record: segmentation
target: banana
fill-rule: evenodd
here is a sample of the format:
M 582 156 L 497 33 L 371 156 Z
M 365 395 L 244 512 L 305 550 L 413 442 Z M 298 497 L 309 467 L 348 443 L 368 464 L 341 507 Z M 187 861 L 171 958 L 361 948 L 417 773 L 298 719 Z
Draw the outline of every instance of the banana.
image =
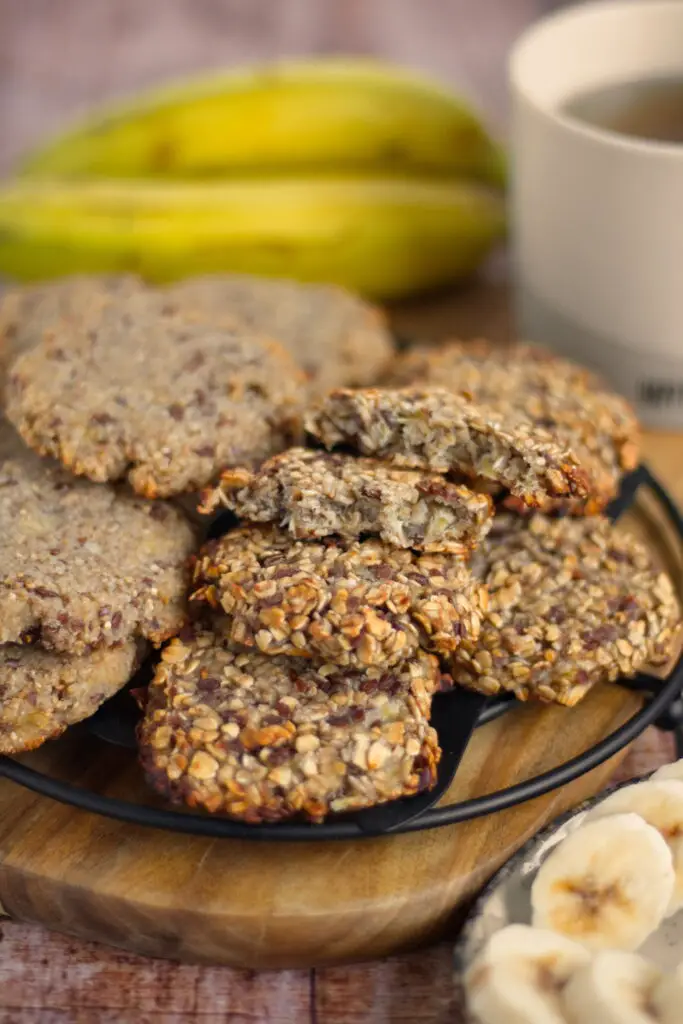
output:
M 680 1024 L 683 1019 L 683 962 L 673 972 L 664 976 L 655 986 L 650 999 L 651 1006 L 658 1024 Z
M 493 935 L 483 952 L 469 969 L 464 980 L 469 1010 L 481 1024 L 567 1024 L 560 1008 L 560 990 L 574 972 L 588 962 L 589 954 L 583 947 L 560 935 L 522 925 L 510 925 Z
M 28 282 L 71 273 L 134 272 L 153 282 L 166 282 L 197 274 L 233 271 L 341 284 L 376 300 L 394 299 L 440 286 L 473 272 L 504 230 L 503 200 L 485 188 L 455 182 L 438 184 L 414 181 L 297 179 L 216 184 L 143 182 L 19 183 L 0 189 L 0 273 Z
M 628 786 L 618 790 L 604 800 L 587 815 L 586 822 L 614 814 L 634 813 L 659 831 L 668 844 L 671 853 L 675 875 L 675 882 L 666 917 L 683 907 L 683 782 L 670 779 L 659 779 Z
M 570 978 L 562 993 L 561 1003 L 568 1024 L 659 1024 L 661 1018 L 650 1013 L 651 999 L 656 986 L 661 977 L 661 970 L 637 954 L 618 951 L 604 950 L 597 953 L 592 961 L 579 968 Z
M 23 166 L 24 175 L 44 177 L 94 177 L 217 178 L 319 173 L 341 175 L 360 172 L 382 177 L 435 176 L 465 178 L 502 186 L 505 173 L 503 155 L 470 107 L 431 80 L 402 68 L 369 59 L 347 57 L 291 61 L 198 79 L 145 94 L 120 107 L 98 114 L 34 152 Z
M 534 926 L 555 931 L 579 942 L 590 949 L 608 948 L 630 950 L 636 949 L 661 922 L 671 899 L 675 878 L 670 849 L 657 830 L 631 812 L 587 823 L 570 835 L 552 851 L 539 869 L 531 889 L 532 921 Z
M 652 781 L 673 780 L 683 782 L 683 758 L 674 762 L 665 765 L 655 771 L 651 778 Z

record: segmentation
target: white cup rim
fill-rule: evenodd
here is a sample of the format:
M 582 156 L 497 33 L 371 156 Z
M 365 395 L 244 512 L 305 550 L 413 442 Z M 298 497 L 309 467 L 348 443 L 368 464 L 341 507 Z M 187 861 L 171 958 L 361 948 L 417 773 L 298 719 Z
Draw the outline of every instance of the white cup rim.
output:
M 518 36 L 509 54 L 507 65 L 509 85 L 514 93 L 521 97 L 541 115 L 555 125 L 578 139 L 616 151 L 659 158 L 664 161 L 683 162 L 683 144 L 625 135 L 588 124 L 565 113 L 557 107 L 538 101 L 522 83 L 521 67 L 529 47 L 550 28 L 561 28 L 563 24 L 568 24 L 604 13 L 631 11 L 635 8 L 650 16 L 677 8 L 683 17 L 683 0 L 594 0 L 594 2 L 576 4 L 566 9 L 553 12 L 534 22 Z

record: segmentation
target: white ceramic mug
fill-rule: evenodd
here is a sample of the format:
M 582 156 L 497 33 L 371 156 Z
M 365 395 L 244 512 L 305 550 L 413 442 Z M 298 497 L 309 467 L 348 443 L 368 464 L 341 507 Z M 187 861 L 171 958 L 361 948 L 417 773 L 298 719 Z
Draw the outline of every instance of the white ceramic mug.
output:
M 644 423 L 655 428 L 683 429 L 683 145 L 644 141 L 595 128 L 561 113 L 566 101 L 582 92 L 611 84 L 661 75 L 683 76 L 683 2 L 679 0 L 587 4 L 565 9 L 530 28 L 516 44 L 511 57 L 513 167 L 512 206 L 518 333 L 598 369 L 613 385 L 635 403 Z

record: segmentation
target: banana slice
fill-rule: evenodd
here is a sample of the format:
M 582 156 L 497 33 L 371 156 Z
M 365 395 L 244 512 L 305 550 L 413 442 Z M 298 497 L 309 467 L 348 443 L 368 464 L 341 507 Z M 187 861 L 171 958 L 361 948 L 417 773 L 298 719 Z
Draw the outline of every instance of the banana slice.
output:
M 585 819 L 589 821 L 609 815 L 632 812 L 638 815 L 650 825 L 657 829 L 666 841 L 671 852 L 676 877 L 673 893 L 665 916 L 670 916 L 683 906 L 683 782 L 669 779 L 641 783 L 618 790 L 599 804 Z
M 683 782 L 683 758 L 674 762 L 664 765 L 653 774 L 650 781 L 673 780 Z
M 651 1011 L 651 999 L 656 986 L 661 978 L 661 970 L 636 954 L 610 950 L 604 950 L 597 953 L 591 962 L 580 968 L 571 976 L 561 995 L 561 1005 L 568 1024 L 658 1024 L 659 1020 Z
M 655 987 L 651 997 L 651 1004 L 658 1024 L 680 1024 L 683 1020 L 683 962 L 673 972 L 664 976 Z
M 643 821 L 638 815 L 632 813 L 613 816 L 584 825 L 557 846 L 539 869 L 531 889 L 532 921 L 534 926 L 553 930 L 577 941 L 591 949 L 608 948 L 630 950 L 636 949 L 661 922 L 671 899 L 675 878 L 669 847 L 657 830 Z
M 583 947 L 560 935 L 523 925 L 510 925 L 495 934 L 465 976 L 465 987 L 470 1011 L 480 1024 L 567 1024 L 560 1003 L 561 990 L 575 970 L 588 962 L 590 955 Z

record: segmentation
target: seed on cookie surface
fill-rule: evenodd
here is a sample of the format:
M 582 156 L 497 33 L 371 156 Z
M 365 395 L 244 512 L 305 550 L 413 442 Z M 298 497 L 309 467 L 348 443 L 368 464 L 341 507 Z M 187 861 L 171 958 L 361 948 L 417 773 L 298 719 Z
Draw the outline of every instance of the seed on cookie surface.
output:
M 167 292 L 177 302 L 213 316 L 225 316 L 243 330 L 272 337 L 288 350 L 306 374 L 309 395 L 321 395 L 335 387 L 371 384 L 386 370 L 393 355 L 393 344 L 383 313 L 340 287 L 234 274 L 193 278 L 171 286 Z
M 362 534 L 372 534 L 397 547 L 466 555 L 478 544 L 490 526 L 492 505 L 488 497 L 429 473 L 403 469 L 375 460 L 297 448 L 292 448 L 267 461 L 254 473 L 247 469 L 225 470 L 218 486 L 205 494 L 203 511 L 210 512 L 223 505 L 247 521 L 276 523 L 287 528 L 296 539 L 325 537 L 335 534 L 345 538 L 357 538 Z
M 612 392 L 588 370 L 538 346 L 520 344 L 504 347 L 479 340 L 467 343 L 452 342 L 435 348 L 416 348 L 399 357 L 393 364 L 385 380 L 390 387 L 420 386 L 445 388 L 464 394 L 498 411 L 502 419 L 510 413 L 525 415 L 542 429 L 552 431 L 557 438 L 592 461 L 593 488 L 602 506 L 617 493 L 621 474 L 637 466 L 640 445 L 639 426 L 634 412 L 624 398 Z
M 576 704 L 594 684 L 634 675 L 647 664 L 665 663 L 674 650 L 681 611 L 669 577 L 655 568 L 648 552 L 638 541 L 603 517 L 550 518 L 538 513 L 528 519 L 508 514 L 497 516 L 491 532 L 473 557 L 472 570 L 488 588 L 489 602 L 477 641 L 464 640 L 448 663 L 455 682 L 484 693 L 512 692 L 520 699 L 534 698 L 569 705 Z
M 91 716 L 99 706 L 127 683 L 137 668 L 142 648 L 130 640 L 117 647 L 108 647 L 76 657 L 60 655 L 32 646 L 0 645 L 0 754 L 11 754 L 33 749 L 64 731 L 68 726 Z
M 436 658 L 423 652 L 391 673 L 376 668 L 360 674 L 319 663 L 242 651 L 209 628 L 197 627 L 191 634 L 173 642 L 164 651 L 154 679 L 139 737 L 142 766 L 152 786 L 171 800 L 250 822 L 275 821 L 301 815 L 318 822 L 330 813 L 357 810 L 433 787 L 440 754 L 436 734 L 428 722 L 432 696 L 442 680 Z
M 337 538 L 315 541 L 298 541 L 279 527 L 248 526 L 231 532 L 201 549 L 195 565 L 193 601 L 206 602 L 227 614 L 223 627 L 232 640 L 267 654 L 315 656 L 340 665 L 359 667 L 399 664 L 421 647 L 440 652 L 453 651 L 465 636 L 477 636 L 486 599 L 485 590 L 475 581 L 461 560 L 449 555 L 419 553 L 394 548 L 378 540 L 349 541 Z
M 139 636 L 158 642 L 177 632 L 186 615 L 187 562 L 196 545 L 195 534 L 181 512 L 167 503 L 146 501 L 111 487 L 77 479 L 51 460 L 42 460 L 26 448 L 10 425 L 0 425 L 0 519 L 3 524 L 0 543 L 0 644 L 28 639 L 47 649 L 81 655 L 101 645 L 112 646 Z
M 279 344 L 189 312 L 180 312 L 163 292 L 141 290 L 102 301 L 96 317 L 57 319 L 40 341 L 11 364 L 6 392 L 7 414 L 28 444 L 42 454 L 53 455 L 73 472 L 100 482 L 127 477 L 135 490 L 146 497 L 165 497 L 206 486 L 224 466 L 258 461 L 284 448 L 298 428 L 303 397 L 303 376 L 289 355 Z
M 442 388 L 375 389 L 341 389 L 331 392 L 305 419 L 306 429 L 329 448 L 344 444 L 363 454 L 389 460 L 397 465 L 494 481 L 515 495 L 526 505 L 538 506 L 555 497 L 588 497 L 590 489 L 590 475 L 575 453 L 558 444 L 555 438 L 537 427 L 527 417 L 511 414 L 503 418 L 497 411 Z

